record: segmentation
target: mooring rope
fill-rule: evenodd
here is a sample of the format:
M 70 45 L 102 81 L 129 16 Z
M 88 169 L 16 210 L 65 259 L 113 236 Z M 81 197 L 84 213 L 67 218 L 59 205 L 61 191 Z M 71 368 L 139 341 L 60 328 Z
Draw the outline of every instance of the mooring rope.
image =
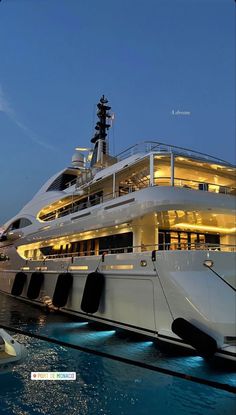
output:
M 236 288 L 234 287 L 227 281 L 222 277 L 212 268 L 208 265 L 204 264 L 205 267 L 207 268 L 215 275 L 223 282 L 227 285 L 234 291 L 236 292 Z
M 106 254 L 105 252 L 103 253 L 102 253 L 101 257 L 98 262 L 98 264 L 95 270 L 96 273 L 97 271 L 98 273 L 99 269 L 101 262 L 104 262 L 104 258 Z
M 173 321 L 174 321 L 174 316 L 171 309 L 168 299 L 166 294 L 161 280 L 158 272 L 156 266 L 155 262 L 156 258 L 154 258 L 153 253 L 152 251 L 152 259 L 154 270 L 159 281 L 160 286 L 162 290 L 166 303 Z

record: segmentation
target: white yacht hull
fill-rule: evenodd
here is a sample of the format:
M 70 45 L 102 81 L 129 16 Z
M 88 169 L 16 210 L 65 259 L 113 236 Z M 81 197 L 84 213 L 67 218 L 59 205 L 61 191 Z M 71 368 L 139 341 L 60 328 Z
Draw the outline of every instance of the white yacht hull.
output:
M 200 354 L 221 356 L 236 361 L 235 236 L 235 185 L 234 166 L 216 158 L 189 150 L 156 142 L 144 142 L 140 148 L 135 146 L 116 157 L 108 155 L 104 132 L 108 127 L 105 114 L 109 107 L 103 106 L 107 102 L 103 96 L 98 105 L 99 120 L 93 140 L 94 150 L 86 156 L 78 152 L 73 156 L 72 165 L 49 179 L 27 205 L 13 218 L 5 224 L 0 239 L 0 290 L 19 298 L 49 307 L 59 308 L 64 312 L 147 335 L 152 338 L 194 349 Z
M 22 270 L 27 276 L 22 293 L 17 298 L 45 305 L 51 305 L 58 277 L 62 272 L 70 272 L 73 276 L 73 285 L 68 297 L 66 305 L 60 309 L 65 312 L 136 332 L 167 342 L 190 348 L 188 343 L 172 332 L 172 324 L 175 319 L 182 318 L 189 322 L 215 340 L 217 344 L 216 355 L 229 359 L 236 360 L 236 339 L 235 260 L 234 253 L 215 251 L 156 251 L 155 256 L 150 252 L 111 254 L 102 256 L 91 256 L 48 259 L 44 261 L 28 261 L 27 266 L 24 260 L 20 265 L 18 260 L 14 266 L 12 262 L 0 270 L 0 289 L 10 295 L 16 273 Z M 93 313 L 85 313 L 80 309 L 87 276 L 96 270 L 103 274 L 105 279 L 105 284 L 97 312 Z M 34 300 L 29 300 L 27 293 L 31 276 L 34 271 L 41 271 L 44 275 L 44 281 L 38 298 Z M 208 260 L 213 262 L 214 272 L 203 264 Z

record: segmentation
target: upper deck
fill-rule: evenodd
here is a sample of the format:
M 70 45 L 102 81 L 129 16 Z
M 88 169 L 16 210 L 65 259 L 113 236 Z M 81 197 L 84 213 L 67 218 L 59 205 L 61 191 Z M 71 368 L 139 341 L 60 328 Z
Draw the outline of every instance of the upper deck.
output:
M 37 217 L 43 221 L 49 221 L 89 207 L 142 189 L 151 186 L 169 186 L 221 194 L 222 195 L 236 195 L 235 180 L 235 167 L 231 164 L 223 160 L 201 153 L 175 146 L 167 145 L 155 142 L 144 142 L 129 148 L 117 156 L 117 162 L 107 167 L 95 172 L 88 170 L 78 174 L 76 178 L 73 182 L 69 182 L 63 197 L 48 206 L 44 206 Z
M 172 153 L 177 155 L 181 155 L 195 159 L 205 161 L 217 163 L 228 166 L 235 167 L 234 165 L 224 160 L 210 155 L 205 153 L 199 152 L 186 148 L 177 146 L 170 144 L 163 143 L 155 141 L 144 141 L 129 147 L 123 151 L 119 153 L 116 157 L 118 161 L 124 160 L 125 158 L 129 157 L 138 153 L 148 153 L 152 152 L 159 153 L 167 153 L 171 154 Z

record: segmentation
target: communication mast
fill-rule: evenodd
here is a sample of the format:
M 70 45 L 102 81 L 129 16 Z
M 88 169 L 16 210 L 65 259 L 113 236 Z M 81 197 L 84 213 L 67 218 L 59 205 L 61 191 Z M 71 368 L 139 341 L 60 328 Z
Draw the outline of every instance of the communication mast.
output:
M 105 165 L 114 164 L 111 162 L 114 158 L 109 156 L 107 136 L 107 133 L 110 127 L 110 123 L 107 122 L 111 117 L 109 112 L 111 108 L 108 104 L 108 101 L 103 94 L 97 106 L 98 110 L 97 111 L 97 116 L 99 120 L 96 124 L 95 129 L 95 133 L 90 142 L 94 144 L 94 148 L 91 161 L 91 167 L 104 167 Z

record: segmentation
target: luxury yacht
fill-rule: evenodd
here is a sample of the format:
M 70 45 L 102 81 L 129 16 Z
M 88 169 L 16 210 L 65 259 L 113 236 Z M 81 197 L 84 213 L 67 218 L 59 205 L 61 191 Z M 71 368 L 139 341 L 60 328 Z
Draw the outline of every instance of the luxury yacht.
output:
M 108 131 L 111 124 L 111 108 L 103 95 L 97 106 L 97 122 L 91 148 L 77 147 L 70 166 L 51 177 L 27 205 L 13 218 L 4 225 L 0 240 L 0 290 L 17 298 L 105 324 L 146 335 L 158 341 L 193 349 L 205 357 L 218 356 L 236 361 L 235 236 L 235 166 L 215 157 L 183 148 L 158 142 L 144 142 L 131 147 L 116 156 L 109 154 L 108 141 Z
M 0 330 L 0 374 L 3 373 L 7 372 L 10 370 L 26 356 L 26 350 L 24 346 L 12 338 L 5 330 L 1 329 Z

